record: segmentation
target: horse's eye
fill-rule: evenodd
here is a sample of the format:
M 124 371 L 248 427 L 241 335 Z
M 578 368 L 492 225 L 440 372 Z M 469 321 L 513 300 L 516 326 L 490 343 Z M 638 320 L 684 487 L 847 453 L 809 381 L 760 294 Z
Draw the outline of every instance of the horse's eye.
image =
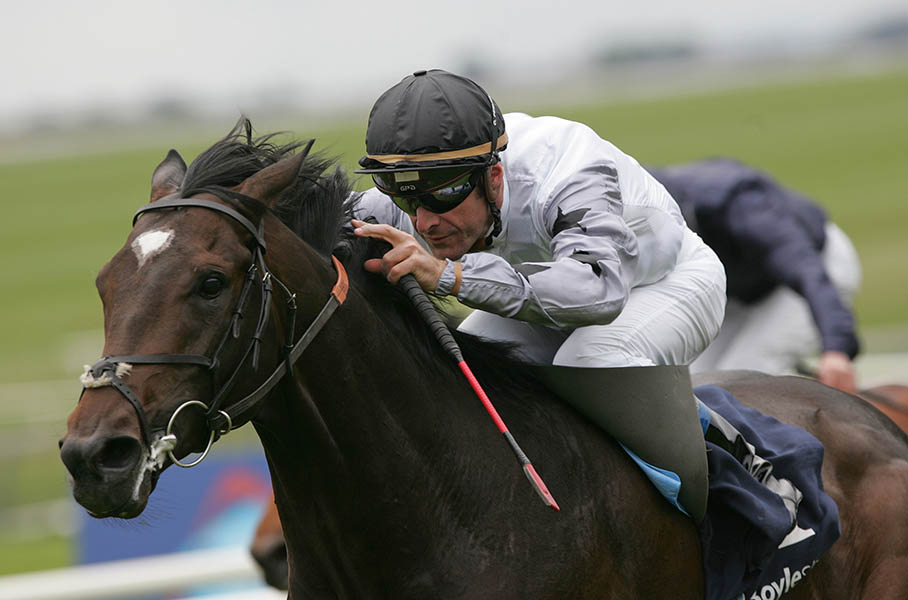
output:
M 210 299 L 218 296 L 224 287 L 224 282 L 223 278 L 216 276 L 208 276 L 202 281 L 199 292 L 202 296 Z

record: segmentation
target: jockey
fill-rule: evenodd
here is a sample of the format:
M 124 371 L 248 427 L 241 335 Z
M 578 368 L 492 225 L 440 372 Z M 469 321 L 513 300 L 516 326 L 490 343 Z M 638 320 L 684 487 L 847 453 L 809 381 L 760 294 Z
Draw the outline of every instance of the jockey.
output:
M 503 117 L 491 97 L 473 81 L 441 70 L 417 71 L 384 93 L 376 102 L 370 115 L 360 173 L 370 173 L 377 187 L 365 191 L 356 214 L 374 216 L 380 224 L 355 222 L 356 234 L 382 239 L 394 247 L 381 259 L 367 262 L 366 269 L 384 273 L 392 283 L 410 272 L 427 292 L 449 296 L 476 310 L 460 325 L 460 330 L 514 343 L 527 359 L 538 364 L 602 367 L 690 364 L 718 333 L 725 305 L 725 273 L 717 257 L 685 224 L 679 208 L 667 191 L 632 158 L 582 124 L 553 117 L 534 118 L 514 112 Z
M 724 157 L 650 170 L 678 202 L 688 222 L 718 254 L 726 268 L 728 277 L 726 317 L 716 341 L 691 365 L 691 372 L 748 368 L 775 374 L 794 372 L 804 358 L 820 353 L 817 375 L 821 382 L 856 394 L 853 360 L 859 349 L 854 319 L 849 307 L 860 283 L 860 265 L 854 246 L 840 228 L 828 220 L 823 210 L 805 197 L 781 185 L 754 168 Z
M 370 114 L 360 172 L 371 175 L 376 186 L 362 194 L 353 223 L 355 234 L 384 240 L 393 247 L 382 258 L 366 261 L 365 268 L 394 282 L 411 273 L 423 289 L 438 296 L 452 296 L 474 310 L 458 328 L 476 335 L 512 343 L 529 363 L 575 367 L 623 367 L 690 364 L 719 332 L 725 305 L 725 270 L 714 252 L 685 224 L 680 208 L 665 189 L 632 158 L 582 124 L 553 117 L 534 118 L 517 112 L 504 116 L 487 92 L 472 80 L 440 70 L 422 70 L 404 78 L 377 99 Z M 705 448 L 692 395 L 677 418 L 679 443 L 654 438 L 650 443 L 669 471 L 682 474 L 681 502 L 697 520 L 704 514 L 707 482 Z M 621 420 L 633 420 L 634 406 L 623 406 Z

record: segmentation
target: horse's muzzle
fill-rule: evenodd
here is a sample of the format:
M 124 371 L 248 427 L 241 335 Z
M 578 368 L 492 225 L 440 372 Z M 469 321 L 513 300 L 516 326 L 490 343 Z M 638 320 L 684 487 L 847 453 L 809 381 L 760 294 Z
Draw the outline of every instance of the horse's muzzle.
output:
M 138 515 L 144 507 L 147 494 L 140 493 L 144 483 L 136 480 L 144 477 L 142 445 L 137 438 L 130 436 L 104 436 L 76 437 L 67 435 L 60 442 L 61 458 L 72 479 L 73 494 L 76 500 L 94 516 L 101 517 L 114 516 L 128 518 Z

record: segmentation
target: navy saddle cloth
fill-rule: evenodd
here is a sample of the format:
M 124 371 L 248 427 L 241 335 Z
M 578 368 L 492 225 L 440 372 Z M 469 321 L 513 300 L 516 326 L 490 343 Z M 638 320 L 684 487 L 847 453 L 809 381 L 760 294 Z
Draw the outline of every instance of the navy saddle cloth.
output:
M 709 472 L 709 498 L 706 516 L 700 527 L 705 572 L 706 600 L 776 600 L 793 588 L 840 535 L 837 506 L 824 491 L 821 476 L 824 447 L 816 438 L 802 429 L 785 424 L 741 404 L 726 390 L 713 386 L 701 386 L 694 389 L 697 397 L 741 434 L 738 444 L 714 443 L 715 429 L 709 432 L 709 411 L 701 410 L 701 420 L 706 438 Z M 787 507 L 780 497 L 761 481 L 762 474 L 753 475 L 755 470 L 749 459 L 741 460 L 742 441 L 750 445 L 755 454 L 771 464 L 771 479 L 792 485 L 800 493 L 796 506 L 796 524 L 792 525 L 793 504 Z

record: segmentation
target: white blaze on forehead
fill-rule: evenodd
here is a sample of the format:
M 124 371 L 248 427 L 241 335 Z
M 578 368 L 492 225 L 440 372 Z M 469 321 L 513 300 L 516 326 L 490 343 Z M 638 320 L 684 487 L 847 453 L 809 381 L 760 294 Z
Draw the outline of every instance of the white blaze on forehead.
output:
M 142 267 L 148 259 L 161 252 L 171 244 L 173 237 L 173 230 L 153 230 L 143 233 L 134 240 L 131 246 L 138 259 L 139 267 Z

